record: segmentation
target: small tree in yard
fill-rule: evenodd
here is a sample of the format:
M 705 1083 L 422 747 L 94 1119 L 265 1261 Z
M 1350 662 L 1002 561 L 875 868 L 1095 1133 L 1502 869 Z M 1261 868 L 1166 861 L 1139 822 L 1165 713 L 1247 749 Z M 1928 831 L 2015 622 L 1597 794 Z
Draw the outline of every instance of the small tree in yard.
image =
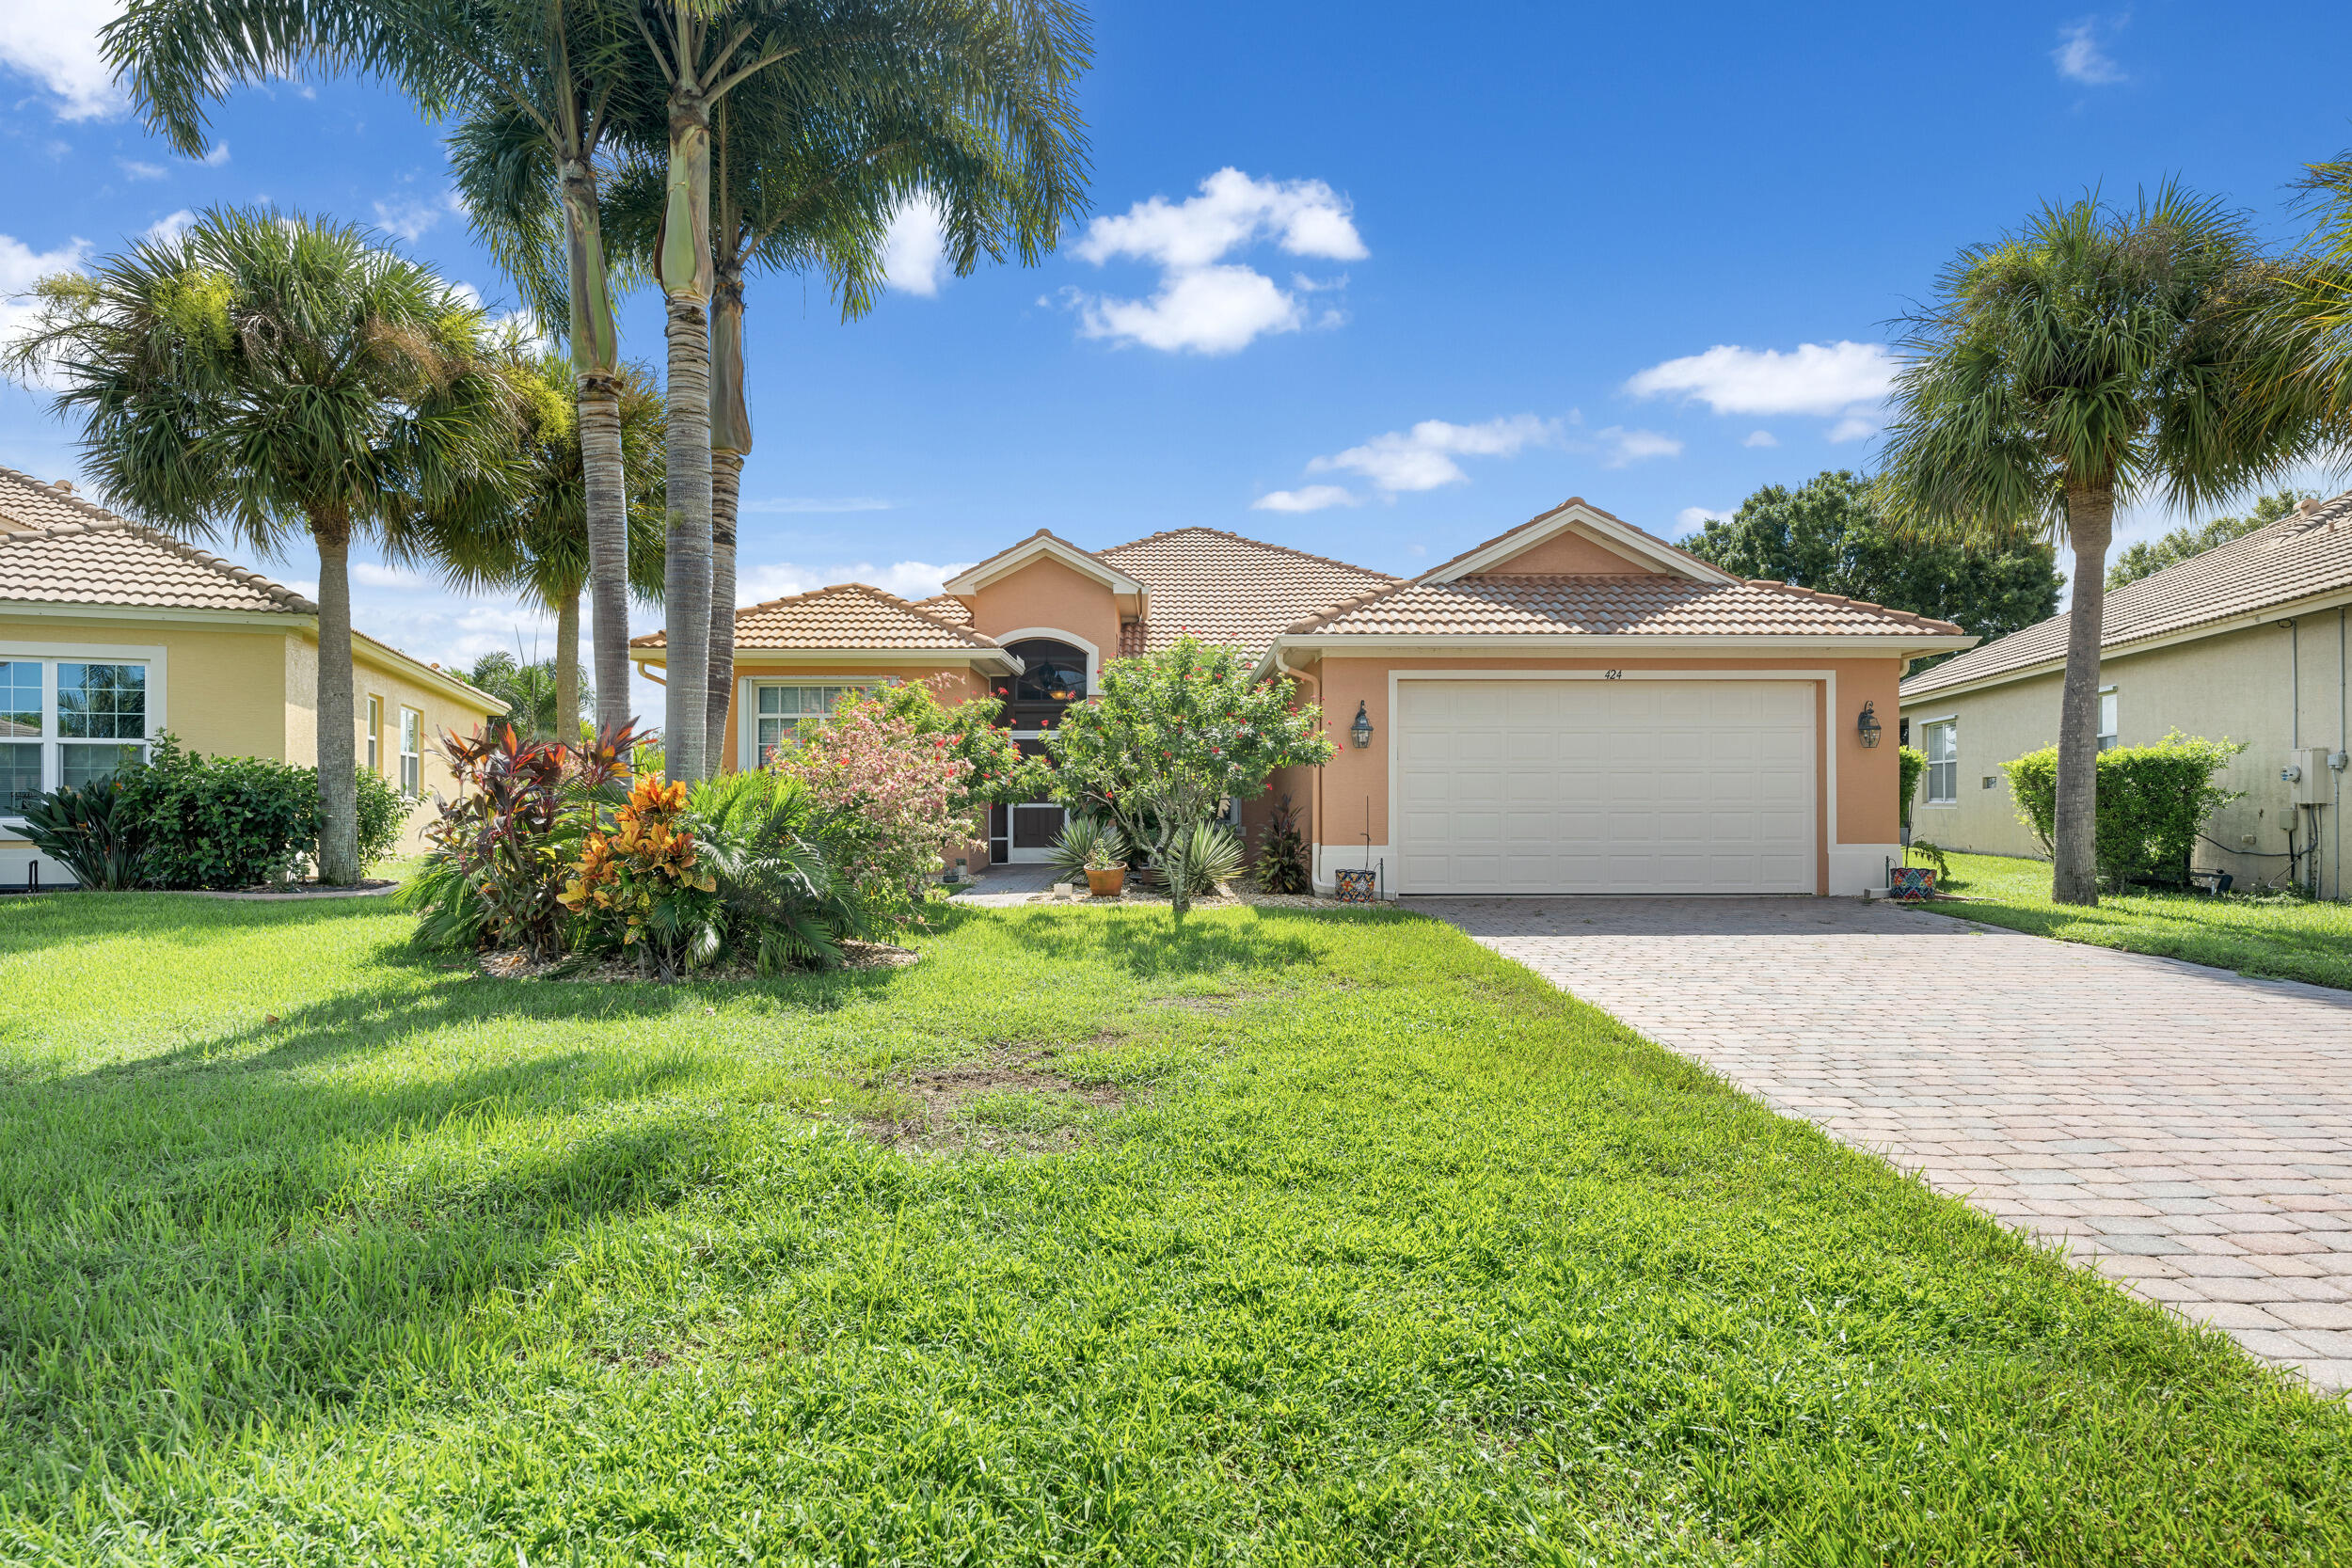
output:
M 1324 731 L 1319 706 L 1296 704 L 1294 683 L 1283 678 L 1259 683 L 1234 650 L 1187 638 L 1156 654 L 1113 661 L 1103 669 L 1098 697 L 1073 707 L 1044 739 L 1057 769 L 1056 793 L 1066 801 L 1100 798 L 1119 818 L 1133 843 L 1147 844 L 1171 892 L 1175 915 L 1180 920 L 1190 903 L 1183 859 L 1197 826 L 1213 818 L 1224 800 L 1254 798 L 1276 768 L 1326 763 L 1335 749 Z

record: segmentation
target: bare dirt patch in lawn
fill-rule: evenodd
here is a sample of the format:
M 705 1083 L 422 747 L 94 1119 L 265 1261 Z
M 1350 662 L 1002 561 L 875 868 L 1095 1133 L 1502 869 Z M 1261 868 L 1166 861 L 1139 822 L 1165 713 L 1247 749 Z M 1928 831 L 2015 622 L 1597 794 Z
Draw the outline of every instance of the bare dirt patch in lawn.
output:
M 1122 1109 L 1130 1101 L 1129 1087 L 1097 1081 L 1079 1082 L 1054 1069 L 1052 1052 L 1009 1046 L 969 1062 L 887 1071 L 876 1085 L 884 1101 L 866 1123 L 866 1131 L 880 1142 L 911 1152 L 1033 1153 L 1071 1147 L 1083 1139 L 1099 1115 Z

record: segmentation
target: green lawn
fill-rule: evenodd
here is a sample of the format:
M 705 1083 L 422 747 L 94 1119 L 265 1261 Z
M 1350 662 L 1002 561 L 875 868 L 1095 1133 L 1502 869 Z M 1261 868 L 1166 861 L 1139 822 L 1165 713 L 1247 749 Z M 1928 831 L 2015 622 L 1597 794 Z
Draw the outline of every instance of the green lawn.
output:
M 2092 909 L 2055 905 L 2049 897 L 2051 871 L 2046 863 L 1994 856 L 1950 853 L 1951 877 L 1938 883 L 1972 902 L 1926 906 L 1943 912 L 2058 939 L 2185 959 L 2247 974 L 2352 990 L 2352 903 L 2312 901 L 2274 895 L 2217 897 L 2142 893 L 2106 896 Z
M 1395 913 L 1208 911 L 1173 940 L 1163 909 L 950 911 L 914 969 L 680 990 L 486 981 L 408 950 L 404 918 L 375 902 L 283 907 L 149 895 L 0 901 L 0 1561 L 52 1563 L 1057 1562 L 2339 1563 L 2352 1560 L 2352 1417 L 1803 1125 L 1781 1119 L 1444 927 Z

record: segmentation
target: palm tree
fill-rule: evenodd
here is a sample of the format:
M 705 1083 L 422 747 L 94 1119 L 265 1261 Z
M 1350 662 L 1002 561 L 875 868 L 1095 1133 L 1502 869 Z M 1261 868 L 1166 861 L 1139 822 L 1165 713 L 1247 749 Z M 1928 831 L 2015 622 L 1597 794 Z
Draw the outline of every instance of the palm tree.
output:
M 167 526 L 232 538 L 270 555 L 299 532 L 313 540 L 319 556 L 316 739 L 321 813 L 319 879 L 346 884 L 358 877 L 348 553 L 355 537 L 373 536 L 398 552 L 424 529 L 486 525 L 496 515 L 511 480 L 516 418 L 509 386 L 485 350 L 481 313 L 427 268 L 373 245 L 361 231 L 265 209 L 214 210 L 175 239 L 149 241 L 101 261 L 91 274 L 60 276 L 40 285 L 35 323 L 8 352 L 11 371 L 58 383 L 57 412 L 80 418 L 86 461 L 108 500 Z
M 497 528 L 469 527 L 419 539 L 417 553 L 463 593 L 518 592 L 528 594 L 556 620 L 552 700 L 557 713 L 578 714 L 581 683 L 578 654 L 580 596 L 592 571 L 586 514 L 586 472 L 580 424 L 575 414 L 573 367 L 564 356 L 508 346 L 509 373 L 523 392 L 520 440 L 524 469 L 515 505 Z M 624 364 L 616 378 L 625 471 L 630 476 L 628 558 L 632 590 L 643 600 L 658 602 L 662 585 L 661 470 L 657 456 L 663 433 L 661 399 L 640 370 Z
M 1085 14 L 1068 0 L 835 0 L 822 8 L 779 0 L 644 0 L 630 129 L 643 150 L 662 160 L 665 202 L 652 268 L 666 295 L 669 410 L 664 762 L 672 779 L 694 779 L 711 772 L 717 748 L 707 748 L 712 579 L 711 307 L 716 282 L 711 226 L 712 115 L 748 83 L 771 87 L 806 120 L 832 119 L 844 145 L 878 146 L 884 138 L 865 130 L 878 121 L 958 123 L 999 141 L 1009 176 L 1023 182 L 1055 221 L 1016 228 L 1024 261 L 1033 261 L 1056 242 L 1061 218 L 1077 211 L 1084 184 L 1084 141 L 1072 93 L 1089 53 Z M 966 251 L 1000 238 L 971 234 Z M 659 91 L 660 114 L 644 114 Z
M 499 651 L 480 656 L 464 677 L 470 685 L 499 699 L 505 705 L 505 721 L 527 738 L 574 744 L 580 738 L 583 721 L 593 717 L 583 711 L 575 667 L 571 706 L 564 706 L 554 659 L 531 661 L 517 654 Z
M 711 603 L 705 768 L 719 770 L 734 678 L 733 608 L 736 593 L 736 536 L 740 473 L 754 438 L 743 377 L 742 325 L 747 271 L 824 272 L 838 298 L 845 323 L 868 313 L 884 285 L 883 251 L 892 217 L 910 202 L 926 202 L 937 213 L 959 275 L 973 271 L 983 254 L 1001 258 L 1009 235 L 1025 234 L 1035 246 L 1050 245 L 1075 195 L 1063 181 L 1031 182 L 991 126 L 885 101 L 873 105 L 860 123 L 809 110 L 787 76 L 772 73 L 739 87 L 712 114 L 713 293 L 711 313 Z M 625 166 L 610 185 L 605 228 L 616 257 L 650 267 L 660 236 L 667 194 L 665 172 L 654 159 L 641 158 Z
M 1963 249 L 1943 272 L 1933 299 L 1909 318 L 1880 480 L 1893 519 L 1910 531 L 1984 542 L 2061 535 L 2074 550 L 2073 595 L 2059 729 L 2053 899 L 2095 905 L 2096 707 L 2106 555 L 2115 507 L 2154 498 L 2175 506 L 2207 505 L 2294 465 L 2321 436 L 2314 407 L 2284 370 L 2301 351 L 2274 311 L 2288 276 L 2263 254 L 2243 217 L 2174 185 L 2122 210 L 2092 197 L 2042 209 L 2019 232 Z
M 636 36 L 628 0 L 133 0 L 102 35 L 108 60 L 150 124 L 183 152 L 198 156 L 207 148 L 206 105 L 237 85 L 263 82 L 310 67 L 368 71 L 395 81 L 430 116 L 457 118 L 452 160 L 476 231 L 511 274 L 542 323 L 567 323 L 583 459 L 599 727 L 628 721 L 628 533 L 618 329 L 599 225 L 598 159 L 628 79 L 625 45 Z

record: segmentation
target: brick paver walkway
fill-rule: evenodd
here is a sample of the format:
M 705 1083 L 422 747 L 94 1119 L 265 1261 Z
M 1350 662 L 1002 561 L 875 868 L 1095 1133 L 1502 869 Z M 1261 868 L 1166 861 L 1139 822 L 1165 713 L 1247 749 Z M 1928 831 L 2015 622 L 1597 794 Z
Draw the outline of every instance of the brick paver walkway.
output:
M 1991 929 L 1943 916 L 1842 898 L 1407 899 L 1789 1114 L 1807 1118 L 2010 1224 L 2064 1243 L 2089 1265 L 2333 1389 L 2352 1388 L 2352 994 Z

